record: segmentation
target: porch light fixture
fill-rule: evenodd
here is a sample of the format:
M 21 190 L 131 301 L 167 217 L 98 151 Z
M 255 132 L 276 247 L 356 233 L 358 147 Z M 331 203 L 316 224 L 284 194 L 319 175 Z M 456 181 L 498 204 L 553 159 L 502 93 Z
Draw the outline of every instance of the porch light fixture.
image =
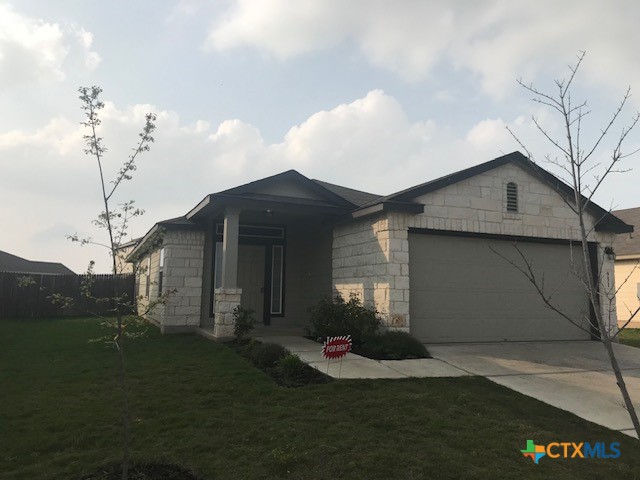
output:
M 604 250 L 604 252 L 609 260 L 615 260 L 616 256 L 614 250 L 612 246 L 606 246 Z

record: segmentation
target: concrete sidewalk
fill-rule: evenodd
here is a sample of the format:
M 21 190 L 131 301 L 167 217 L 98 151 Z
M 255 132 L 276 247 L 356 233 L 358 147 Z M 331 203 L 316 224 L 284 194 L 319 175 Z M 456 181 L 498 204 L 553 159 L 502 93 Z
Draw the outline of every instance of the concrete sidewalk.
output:
M 281 345 L 293 353 L 297 354 L 302 360 L 318 370 L 334 378 L 353 379 L 391 379 L 415 377 L 446 377 L 469 376 L 469 373 L 434 358 L 402 360 L 384 360 L 380 361 L 367 358 L 351 353 L 347 354 L 342 360 L 327 360 L 321 356 L 322 345 L 301 336 L 257 336 L 256 339 L 264 343 L 275 343 Z

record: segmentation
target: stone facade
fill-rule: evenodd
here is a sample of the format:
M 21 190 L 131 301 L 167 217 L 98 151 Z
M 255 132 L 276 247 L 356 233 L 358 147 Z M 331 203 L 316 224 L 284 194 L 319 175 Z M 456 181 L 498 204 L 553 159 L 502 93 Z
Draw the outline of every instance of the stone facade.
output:
M 165 292 L 172 289 L 176 290 L 175 294 L 170 295 L 164 309 L 164 315 L 162 319 L 163 331 L 178 331 L 192 329 L 200 325 L 200 314 L 202 290 L 204 243 L 204 233 L 197 231 L 167 231 L 164 236 L 163 245 L 165 252 L 163 275 L 163 288 Z
M 419 215 L 391 212 L 335 227 L 333 247 L 333 285 L 335 290 L 347 298 L 352 293 L 359 295 L 365 303 L 376 308 L 381 314 L 386 325 L 408 331 L 410 325 L 409 310 L 410 294 L 408 229 L 412 228 L 573 240 L 579 240 L 579 223 L 576 215 L 555 190 L 516 165 L 508 164 L 418 197 L 412 200 L 425 205 L 424 213 Z M 592 231 L 594 219 L 588 218 L 586 228 L 591 231 L 588 240 L 599 243 L 599 260 L 601 275 L 601 311 L 613 329 L 616 325 L 615 308 L 611 293 L 614 263 L 603 253 L 603 247 L 613 244 L 614 234 Z M 506 184 L 513 181 L 518 187 L 518 213 L 506 212 Z
M 333 256 L 333 285 L 336 292 L 341 294 L 347 300 L 352 293 L 358 295 L 366 306 L 374 307 L 380 314 L 384 324 L 391 327 L 408 331 L 409 321 L 409 284 L 408 269 L 409 257 L 408 232 L 406 228 L 396 228 L 386 215 L 334 227 Z
M 165 232 L 162 244 L 139 261 L 143 268 L 138 274 L 138 290 L 141 297 L 138 301 L 138 313 L 144 312 L 150 303 L 157 299 L 160 295 L 160 274 L 162 270 L 162 294 L 175 288 L 176 292 L 170 295 L 165 304 L 158 304 L 146 315 L 148 319 L 159 325 L 163 333 L 175 333 L 192 330 L 200 324 L 200 311 L 202 290 L 204 241 L 204 233 L 196 231 L 172 231 Z M 164 265 L 160 267 L 161 251 L 164 251 Z M 146 265 L 150 265 L 149 274 L 145 273 Z M 146 294 L 147 282 L 149 282 L 148 296 Z
M 158 297 L 158 278 L 160 258 L 160 249 L 155 249 L 140 259 L 136 275 L 137 306 L 138 314 L 142 315 L 146 312 L 151 301 Z M 145 316 L 159 325 L 161 316 L 163 315 L 162 306 L 158 306 L 153 312 L 149 312 Z
M 234 309 L 241 304 L 242 289 L 238 288 L 219 288 L 214 290 L 214 336 L 217 338 L 224 338 L 234 336 Z

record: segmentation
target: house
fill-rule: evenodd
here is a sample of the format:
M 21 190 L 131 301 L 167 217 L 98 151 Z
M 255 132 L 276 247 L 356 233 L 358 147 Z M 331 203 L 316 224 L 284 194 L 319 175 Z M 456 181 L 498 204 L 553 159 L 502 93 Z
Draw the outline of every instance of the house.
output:
M 116 252 L 116 272 L 119 274 L 127 274 L 134 273 L 134 265 L 131 263 L 126 261 L 126 259 L 133 250 L 138 244 L 143 237 L 138 237 L 122 243 L 117 247 Z
M 15 255 L 0 250 L 0 272 L 16 273 L 20 273 L 38 275 L 75 275 L 75 273 L 64 265 L 60 263 L 37 261 L 31 261 Z
M 640 236 L 635 231 L 627 234 L 617 236 L 613 246 L 615 254 L 615 276 L 617 293 L 616 298 L 616 309 L 619 326 L 623 326 L 640 306 Z M 640 207 L 611 212 L 626 223 L 635 227 L 640 227 Z M 640 328 L 640 313 L 638 313 L 627 326 L 630 328 Z
M 207 196 L 184 216 L 156 223 L 128 257 L 148 267 L 138 275 L 139 291 L 151 300 L 166 288 L 178 291 L 151 316 L 165 333 L 188 331 L 201 327 L 212 328 L 216 337 L 228 337 L 233 331 L 233 309 L 239 304 L 254 310 L 258 319 L 269 326 L 302 328 L 308 321 L 308 307 L 331 293 L 358 294 L 365 303 L 375 307 L 388 327 L 408 331 L 425 342 L 470 342 L 590 339 L 598 333 L 593 330 L 588 298 L 580 280 L 574 273 L 581 250 L 575 243 L 579 224 L 570 206 L 573 190 L 517 151 L 468 169 L 383 197 L 312 179 L 292 170 Z M 632 232 L 633 228 L 596 205 L 590 204 L 587 217 L 592 264 L 605 275 L 613 276 L 613 262 L 603 250 L 612 244 L 616 234 Z M 521 270 L 527 263 L 558 307 L 580 323 L 577 327 L 548 309 Z M 607 312 L 610 303 L 604 295 L 599 308 Z

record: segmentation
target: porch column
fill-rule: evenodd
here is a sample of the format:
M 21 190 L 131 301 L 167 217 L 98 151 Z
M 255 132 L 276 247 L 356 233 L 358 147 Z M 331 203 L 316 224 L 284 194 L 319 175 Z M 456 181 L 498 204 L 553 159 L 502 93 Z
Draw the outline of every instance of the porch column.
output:
M 242 290 L 237 285 L 239 226 L 240 208 L 228 208 L 225 212 L 224 220 L 223 241 L 222 270 L 221 286 L 214 291 L 214 336 L 220 338 L 233 336 L 234 324 L 233 310 L 241 303 Z
M 222 275 L 221 284 L 221 288 L 237 288 L 238 249 L 239 233 L 239 219 L 240 209 L 234 208 L 230 208 L 226 210 L 224 218 L 223 243 Z

